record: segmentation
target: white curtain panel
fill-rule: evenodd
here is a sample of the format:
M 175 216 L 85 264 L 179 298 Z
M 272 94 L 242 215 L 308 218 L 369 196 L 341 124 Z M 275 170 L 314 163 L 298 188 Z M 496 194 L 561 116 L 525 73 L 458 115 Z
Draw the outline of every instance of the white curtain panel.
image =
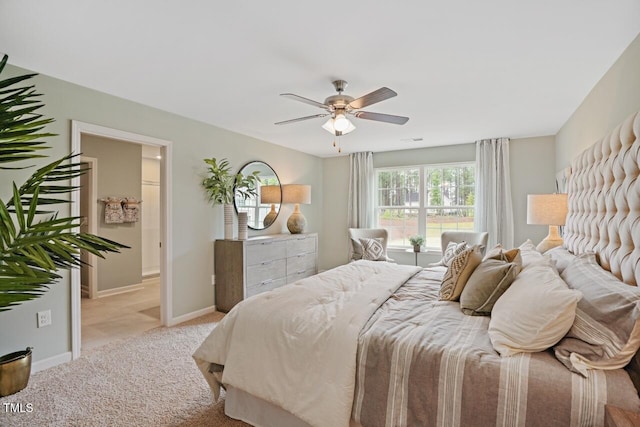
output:
M 351 228 L 372 228 L 374 225 L 374 179 L 373 157 L 372 152 L 350 153 L 349 195 L 348 214 L 348 226 Z
M 476 231 L 485 231 L 489 233 L 488 247 L 490 248 L 500 243 L 506 248 L 514 248 L 514 229 L 510 179 L 509 156 L 509 138 L 499 138 L 497 139 L 488 139 L 476 141 Z

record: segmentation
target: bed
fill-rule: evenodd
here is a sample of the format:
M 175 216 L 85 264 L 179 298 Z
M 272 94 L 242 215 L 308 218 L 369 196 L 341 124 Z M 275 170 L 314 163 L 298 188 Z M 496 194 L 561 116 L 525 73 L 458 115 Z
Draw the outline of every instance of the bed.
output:
M 450 426 L 463 425 L 599 426 L 604 424 L 605 403 L 640 412 L 638 356 L 627 354 L 637 344 L 628 336 L 619 337 L 618 330 L 636 323 L 640 294 L 636 286 L 640 277 L 640 184 L 638 163 L 640 159 L 640 115 L 635 114 L 573 161 L 569 181 L 569 214 L 564 232 L 566 248 L 555 251 L 554 269 L 583 292 L 570 330 L 558 345 L 543 351 L 518 353 L 507 357 L 500 356 L 489 334 L 493 317 L 464 315 L 457 301 L 440 301 L 441 283 L 447 267 L 423 269 L 382 262 L 360 261 L 313 276 L 277 290 L 251 298 L 235 307 L 195 352 L 194 358 L 217 399 L 221 386 L 226 389 L 225 413 L 251 424 L 269 426 L 390 426 L 401 425 Z M 620 294 L 627 303 L 628 312 L 616 310 L 609 323 L 614 342 L 602 352 L 576 354 L 584 344 L 575 328 L 589 322 L 585 300 L 591 291 L 605 303 L 610 300 L 608 292 Z M 540 267 L 531 245 L 521 245 L 523 264 L 519 277 Z M 578 288 L 591 278 L 597 286 L 594 290 Z M 580 273 L 577 264 L 602 271 Z M 605 339 L 597 335 L 596 344 Z

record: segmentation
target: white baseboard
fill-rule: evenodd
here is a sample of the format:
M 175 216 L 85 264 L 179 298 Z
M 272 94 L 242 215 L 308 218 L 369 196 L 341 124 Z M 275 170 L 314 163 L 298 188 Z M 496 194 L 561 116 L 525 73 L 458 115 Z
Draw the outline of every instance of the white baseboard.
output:
M 143 280 L 144 279 L 148 277 L 152 277 L 159 276 L 160 274 L 160 270 L 158 269 L 152 269 L 154 270 L 144 271 L 142 273 Z
M 213 306 L 207 307 L 181 316 L 175 317 L 168 322 L 166 326 L 174 326 L 181 323 L 191 320 L 204 315 L 212 313 L 217 310 L 214 304 Z
M 66 352 L 58 355 L 54 356 L 41 360 L 32 363 L 31 374 L 39 371 L 45 370 L 58 365 L 72 361 L 72 352 Z
M 117 288 L 100 291 L 97 292 L 97 297 L 100 298 L 111 296 L 143 289 L 145 287 L 141 284 L 133 284 L 135 285 L 130 285 Z

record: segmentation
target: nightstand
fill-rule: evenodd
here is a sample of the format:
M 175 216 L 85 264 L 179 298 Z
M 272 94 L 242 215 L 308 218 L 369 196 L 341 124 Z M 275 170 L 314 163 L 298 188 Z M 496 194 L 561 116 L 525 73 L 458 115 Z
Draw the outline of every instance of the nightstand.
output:
M 605 405 L 605 427 L 636 427 L 640 426 L 640 413 L 630 411 L 623 409 L 610 405 Z

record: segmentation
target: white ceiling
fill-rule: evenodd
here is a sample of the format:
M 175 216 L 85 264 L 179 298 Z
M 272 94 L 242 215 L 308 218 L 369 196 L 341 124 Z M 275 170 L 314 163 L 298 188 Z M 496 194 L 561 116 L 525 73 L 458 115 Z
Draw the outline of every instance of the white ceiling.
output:
M 339 78 L 350 82 L 346 93 L 356 98 L 385 85 L 399 95 L 364 110 L 411 117 L 405 126 L 355 119 L 356 131 L 342 138 L 343 153 L 367 150 L 380 151 L 469 142 L 482 138 L 506 136 L 514 138 L 555 134 L 588 93 L 640 31 L 640 2 L 636 0 L 438 0 L 313 2 L 301 0 L 237 1 L 97 0 L 0 0 L 0 51 L 9 54 L 9 63 L 321 157 L 336 155 L 332 136 L 320 127 L 326 119 L 317 119 L 276 127 L 274 122 L 321 113 L 320 109 L 278 96 L 288 91 L 321 102 L 334 92 L 331 81 Z

